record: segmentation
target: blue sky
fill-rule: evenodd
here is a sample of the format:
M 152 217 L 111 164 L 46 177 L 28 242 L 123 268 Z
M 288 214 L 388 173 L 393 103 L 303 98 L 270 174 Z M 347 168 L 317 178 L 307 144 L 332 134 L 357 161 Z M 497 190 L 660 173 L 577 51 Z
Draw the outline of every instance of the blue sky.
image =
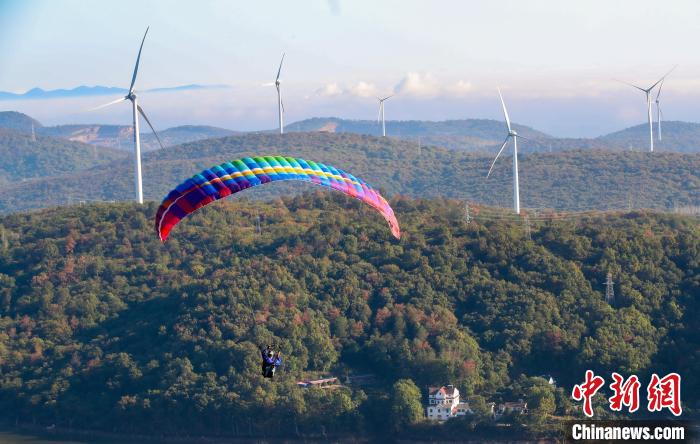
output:
M 641 122 L 645 118 L 643 95 L 611 79 L 649 84 L 675 64 L 679 66 L 664 87 L 664 111 L 668 119 L 697 121 L 700 114 L 700 67 L 695 46 L 699 36 L 700 1 L 557 1 L 553 0 L 489 1 L 376 1 L 354 0 L 262 1 L 0 0 L 0 90 L 19 92 L 38 86 L 47 89 L 85 85 L 128 86 L 139 41 L 147 25 L 152 27 L 145 45 L 137 88 L 144 89 L 193 83 L 231 85 L 230 89 L 205 92 L 144 94 L 142 103 L 158 127 L 192 123 L 217 125 L 235 129 L 267 129 L 275 126 L 275 90 L 260 85 L 273 80 L 281 52 L 287 53 L 282 82 L 288 121 L 321 115 L 376 119 L 375 94 L 398 93 L 386 106 L 387 119 L 501 118 L 495 88 L 501 85 L 514 120 L 557 135 L 595 135 Z M 94 99 L 0 102 L 0 107 L 29 112 L 48 124 L 75 122 L 128 123 L 128 107 L 85 114 L 84 109 L 105 100 Z

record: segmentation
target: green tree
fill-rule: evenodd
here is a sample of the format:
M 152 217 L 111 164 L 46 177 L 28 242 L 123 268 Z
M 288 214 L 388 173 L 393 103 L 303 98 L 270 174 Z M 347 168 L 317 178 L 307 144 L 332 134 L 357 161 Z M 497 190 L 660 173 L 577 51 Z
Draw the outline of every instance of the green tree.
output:
M 415 424 L 423 419 L 423 408 L 421 402 L 421 395 L 420 391 L 413 381 L 409 379 L 400 379 L 392 386 L 390 414 L 390 422 L 394 430 L 398 431 L 407 425 Z

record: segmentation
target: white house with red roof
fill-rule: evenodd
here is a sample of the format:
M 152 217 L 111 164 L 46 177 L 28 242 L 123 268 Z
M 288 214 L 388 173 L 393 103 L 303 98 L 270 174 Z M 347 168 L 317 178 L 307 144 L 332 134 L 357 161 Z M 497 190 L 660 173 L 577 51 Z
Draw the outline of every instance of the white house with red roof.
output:
M 472 413 L 468 403 L 464 402 L 460 402 L 460 394 L 458 389 L 452 385 L 438 387 L 430 387 L 428 393 L 429 402 L 426 410 L 428 420 L 434 420 L 443 421 L 456 416 L 460 416 Z

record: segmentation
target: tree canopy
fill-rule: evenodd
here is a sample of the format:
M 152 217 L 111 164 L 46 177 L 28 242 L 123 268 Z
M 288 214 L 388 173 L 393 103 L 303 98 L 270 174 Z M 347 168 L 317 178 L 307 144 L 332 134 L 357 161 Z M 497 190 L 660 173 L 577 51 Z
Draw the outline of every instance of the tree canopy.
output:
M 223 201 L 199 211 L 175 229 L 163 245 L 151 227 L 156 205 L 108 204 L 75 206 L 0 217 L 0 410 L 11 416 L 5 419 L 112 431 L 239 435 L 377 433 L 390 425 L 408 424 L 417 419 L 418 399 L 429 385 L 453 383 L 465 396 L 497 401 L 524 398 L 543 416 L 571 408 L 567 397 L 527 378 L 550 373 L 566 391 L 590 369 L 603 373 L 639 374 L 680 372 L 685 393 L 698 393 L 699 362 L 700 229 L 697 220 L 653 213 L 600 214 L 573 221 L 533 222 L 530 238 L 520 222 L 465 220 L 461 202 L 437 199 L 432 201 L 397 197 L 391 201 L 405 234 L 400 242 L 391 237 L 382 218 L 341 194 L 320 192 L 289 197 L 265 203 L 242 200 Z M 377 386 L 301 390 L 294 384 L 302 378 L 370 372 L 378 376 Z M 261 378 L 258 345 L 275 344 L 286 361 L 273 382 Z M 604 301 L 606 273 L 612 273 L 616 290 L 614 305 Z

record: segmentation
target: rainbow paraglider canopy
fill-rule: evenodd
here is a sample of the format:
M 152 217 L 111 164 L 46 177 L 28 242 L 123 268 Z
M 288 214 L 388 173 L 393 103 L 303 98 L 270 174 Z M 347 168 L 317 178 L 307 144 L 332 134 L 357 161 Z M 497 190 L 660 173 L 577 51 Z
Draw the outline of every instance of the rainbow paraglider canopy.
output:
M 337 190 L 362 201 L 376 209 L 389 224 L 393 235 L 400 239 L 400 228 L 392 208 L 384 198 L 368 184 L 352 175 L 334 167 L 299 158 L 278 156 L 261 156 L 259 157 L 247 157 L 220 164 L 193 176 L 168 193 L 158 209 L 155 220 L 155 227 L 162 242 L 166 240 L 172 228 L 188 215 L 210 203 L 249 188 L 276 181 L 291 180 L 305 181 Z

